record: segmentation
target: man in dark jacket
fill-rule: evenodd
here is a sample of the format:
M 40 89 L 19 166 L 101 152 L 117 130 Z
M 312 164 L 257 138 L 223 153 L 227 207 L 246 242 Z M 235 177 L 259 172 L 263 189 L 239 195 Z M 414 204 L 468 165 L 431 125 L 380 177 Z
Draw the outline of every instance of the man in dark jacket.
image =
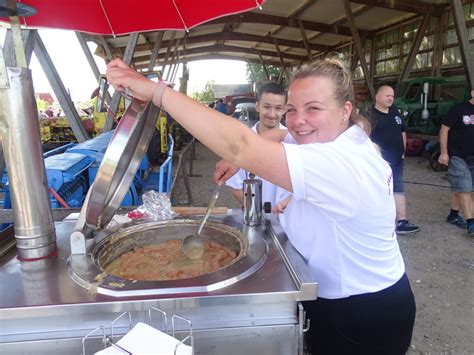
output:
M 394 101 L 394 91 L 390 86 L 384 85 L 377 90 L 376 97 L 376 103 L 371 107 L 370 116 L 373 124 L 371 138 L 373 142 L 379 145 L 383 157 L 389 164 L 392 169 L 393 177 L 393 188 L 396 207 L 397 222 L 396 229 L 396 234 L 407 234 L 419 231 L 419 227 L 408 221 L 406 217 L 406 200 L 404 190 L 403 174 L 406 139 L 405 127 L 399 112 L 392 106 Z

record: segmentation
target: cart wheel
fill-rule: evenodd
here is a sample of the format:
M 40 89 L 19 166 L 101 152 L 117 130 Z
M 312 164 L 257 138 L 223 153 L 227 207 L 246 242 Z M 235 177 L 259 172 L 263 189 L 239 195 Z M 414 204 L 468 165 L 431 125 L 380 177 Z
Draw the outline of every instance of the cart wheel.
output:
M 440 151 L 434 151 L 430 156 L 430 160 L 429 162 L 431 167 L 433 171 L 438 172 L 445 171 L 447 170 L 447 166 L 443 165 L 438 162 L 438 159 L 440 155 Z
M 407 138 L 406 152 L 404 153 L 408 156 L 419 156 L 423 152 L 426 142 L 425 140 L 414 138 Z

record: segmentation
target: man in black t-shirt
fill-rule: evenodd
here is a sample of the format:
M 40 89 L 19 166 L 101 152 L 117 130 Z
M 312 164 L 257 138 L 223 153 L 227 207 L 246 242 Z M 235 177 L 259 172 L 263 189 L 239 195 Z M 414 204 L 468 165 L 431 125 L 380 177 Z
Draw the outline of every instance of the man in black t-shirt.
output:
M 397 109 L 392 107 L 394 99 L 394 91 L 390 86 L 384 85 L 377 90 L 376 97 L 376 103 L 371 108 L 369 115 L 372 121 L 372 129 L 371 138 L 373 142 L 379 145 L 383 157 L 389 164 L 392 169 L 393 177 L 393 189 L 396 206 L 397 223 L 396 230 L 396 234 L 407 234 L 419 231 L 419 227 L 408 221 L 406 217 L 406 200 L 404 190 L 403 174 L 406 139 L 405 127 L 402 119 Z
M 471 92 L 471 99 L 467 102 L 455 105 L 448 112 L 442 123 L 439 135 L 440 149 L 439 163 L 448 166 L 448 171 L 451 188 L 453 192 L 452 205 L 451 211 L 447 218 L 448 222 L 462 227 L 463 220 L 458 211 L 460 206 L 466 219 L 468 235 L 474 236 L 474 208 L 471 194 L 474 187 L 474 88 Z

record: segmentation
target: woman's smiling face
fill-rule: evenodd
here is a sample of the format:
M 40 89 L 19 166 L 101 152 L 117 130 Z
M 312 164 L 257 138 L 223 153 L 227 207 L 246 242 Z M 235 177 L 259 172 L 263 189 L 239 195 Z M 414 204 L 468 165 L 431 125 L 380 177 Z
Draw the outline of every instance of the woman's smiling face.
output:
M 333 81 L 329 78 L 324 76 L 312 76 L 305 78 L 294 80 L 289 87 L 288 96 L 288 102 L 286 106 L 286 124 L 289 131 L 298 144 L 319 143 L 323 143 L 333 141 L 340 134 L 348 128 L 349 124 L 349 119 L 352 109 L 352 104 L 348 101 L 341 106 L 335 98 L 335 90 Z

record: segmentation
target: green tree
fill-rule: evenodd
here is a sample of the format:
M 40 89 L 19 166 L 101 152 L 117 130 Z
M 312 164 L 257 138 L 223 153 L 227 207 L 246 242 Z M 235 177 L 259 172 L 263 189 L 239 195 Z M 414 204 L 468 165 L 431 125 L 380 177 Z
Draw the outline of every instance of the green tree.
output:
M 261 83 L 265 82 L 269 80 L 266 75 L 264 68 L 261 64 L 253 63 L 247 63 L 247 79 L 251 82 L 255 81 L 257 88 L 261 85 Z M 280 75 L 281 68 L 276 66 L 270 65 L 266 65 L 266 67 L 271 79 L 276 81 Z M 253 73 L 255 75 L 252 75 L 252 71 Z
M 214 101 L 215 97 L 214 94 L 214 90 L 215 82 L 211 80 L 206 83 L 204 88 L 203 91 L 193 93 L 192 96 L 193 99 L 206 104 L 210 102 Z

